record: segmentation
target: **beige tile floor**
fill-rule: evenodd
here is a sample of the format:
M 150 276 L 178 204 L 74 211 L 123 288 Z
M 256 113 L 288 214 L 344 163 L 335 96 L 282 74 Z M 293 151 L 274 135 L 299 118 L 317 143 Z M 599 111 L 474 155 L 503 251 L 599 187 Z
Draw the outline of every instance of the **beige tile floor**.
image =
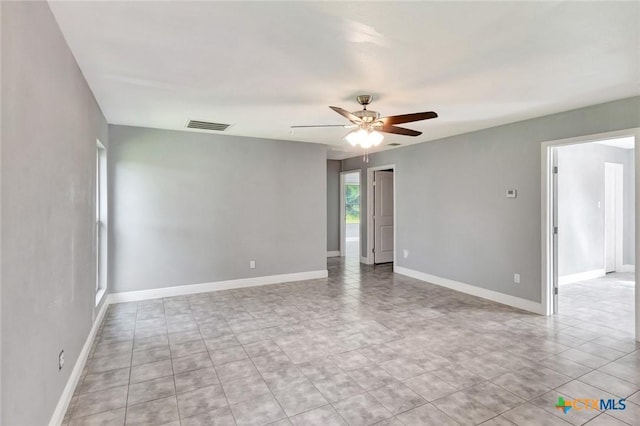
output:
M 110 306 L 65 419 L 67 425 L 112 425 L 135 424 L 158 425 L 391 425 L 571 425 L 640 425 L 640 345 L 617 325 L 615 308 L 603 318 L 600 312 L 579 307 L 574 297 L 556 317 L 542 317 L 393 274 L 389 265 L 369 267 L 335 258 L 329 260 L 330 278 L 318 280 L 193 295 Z M 566 415 L 554 407 L 559 395 L 568 398 L 628 398 L 626 411 L 569 411 Z
M 597 317 L 597 325 L 613 329 L 617 332 L 625 332 L 631 337 L 634 332 L 634 292 L 635 280 L 634 273 L 626 272 L 622 273 L 609 273 L 605 277 L 559 286 L 559 313 L 577 320 L 589 322 Z

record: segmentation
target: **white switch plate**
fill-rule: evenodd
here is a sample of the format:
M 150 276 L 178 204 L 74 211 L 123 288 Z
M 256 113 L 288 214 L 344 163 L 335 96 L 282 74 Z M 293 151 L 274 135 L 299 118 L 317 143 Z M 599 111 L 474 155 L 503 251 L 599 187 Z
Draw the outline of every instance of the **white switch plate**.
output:
M 520 283 L 520 274 L 516 273 L 514 275 L 514 283 Z
M 251 260 L 250 263 L 249 267 L 251 268 L 249 269 L 255 269 L 256 266 L 255 261 L 256 260 Z
M 516 198 L 517 196 L 517 190 L 515 189 L 507 189 L 506 192 L 506 197 L 509 198 Z

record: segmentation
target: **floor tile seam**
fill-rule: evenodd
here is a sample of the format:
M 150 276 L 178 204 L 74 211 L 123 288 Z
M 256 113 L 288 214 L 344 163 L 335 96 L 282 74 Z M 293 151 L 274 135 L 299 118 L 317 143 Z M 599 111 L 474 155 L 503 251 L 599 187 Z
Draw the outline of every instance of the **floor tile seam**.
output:
M 129 393 L 131 384 L 132 372 L 133 369 L 131 365 L 133 361 L 133 352 L 132 350 L 131 357 L 129 375 L 129 379 L 127 387 L 127 394 L 125 398 L 125 412 L 124 425 L 128 424 L 127 423 L 128 409 L 128 405 Z M 134 337 L 134 342 L 131 344 L 134 345 L 135 343 L 135 339 Z M 136 310 L 136 318 L 137 316 L 137 309 Z M 138 306 L 136 303 L 136 309 Z M 135 337 L 135 332 L 134 335 Z
M 77 397 L 78 396 L 85 395 L 89 395 L 98 392 L 109 390 L 116 388 L 125 386 L 129 386 L 129 381 L 128 379 L 126 384 L 114 385 L 109 386 L 109 387 L 97 389 L 91 391 L 78 393 Z M 76 388 L 80 391 L 82 387 L 80 385 Z M 128 367 L 122 367 L 124 368 L 120 368 L 120 370 L 124 370 L 126 368 L 131 369 Z M 116 371 L 114 370 L 108 370 L 111 371 Z M 101 374 L 99 373 L 93 373 L 96 374 Z
M 123 407 L 113 408 L 111 409 L 85 415 L 76 417 L 77 416 L 72 416 L 69 421 L 69 422 L 81 419 L 85 419 L 94 416 L 101 414 L 107 413 L 113 411 L 121 410 L 126 409 L 126 406 L 121 406 Z
M 187 353 L 189 354 L 174 357 L 172 354 L 170 355 L 170 359 L 177 359 L 182 358 L 188 356 L 194 355 L 205 352 L 209 352 L 209 351 L 206 347 L 206 345 L 203 338 L 199 339 L 202 341 L 204 346 L 204 350 L 200 350 L 195 352 Z M 189 343 L 198 342 L 198 340 L 190 340 L 192 341 L 184 342 L 185 343 Z M 170 352 L 171 353 L 171 347 L 169 350 Z
M 430 402 L 407 386 L 405 385 L 408 389 L 409 389 L 424 401 L 418 405 L 398 413 L 394 413 L 389 409 L 374 395 L 370 392 L 381 389 L 385 387 L 389 386 L 388 384 L 387 386 L 383 386 L 375 389 L 367 390 L 366 391 L 366 392 L 392 414 L 393 417 L 400 415 L 411 410 L 428 404 L 432 404 L 432 402 Z
M 176 405 L 177 403 L 177 394 L 173 393 L 175 394 L 161 396 L 147 400 L 142 401 L 131 404 L 127 403 L 126 408 L 131 408 L 139 406 L 145 404 L 160 400 L 174 397 L 176 400 Z
M 172 363 L 172 380 L 174 389 L 174 393 L 173 396 L 175 397 L 176 409 L 178 417 L 178 422 L 180 422 L 180 408 L 178 402 L 178 396 L 177 387 L 175 379 L 175 373 L 173 370 L 173 361 Z M 169 350 L 171 354 L 171 349 L 169 349 Z M 163 305 L 164 307 L 164 302 Z
M 237 425 L 236 417 L 231 408 L 231 404 L 229 403 L 229 399 L 223 385 L 222 381 L 221 381 L 217 370 L 210 355 L 208 348 L 205 342 L 205 347 L 207 348 L 207 352 L 211 361 L 212 367 L 214 370 L 218 379 L 220 388 L 221 389 L 227 403 L 227 407 L 228 407 L 234 421 Z M 223 320 L 231 332 L 231 335 L 239 342 L 237 336 L 233 330 L 228 324 L 226 318 L 223 318 Z M 204 339 L 200 330 L 200 326 L 198 324 L 198 329 L 202 339 Z M 255 366 L 252 361 L 254 368 L 260 373 Z M 273 398 L 275 398 L 272 393 Z M 182 417 L 179 418 L 182 419 Z M 222 348 L 225 349 L 227 348 Z
M 125 405 L 117 407 L 94 412 L 90 414 L 79 416 L 72 415 L 70 418 L 73 420 L 80 418 L 83 418 L 107 412 L 121 409 L 126 408 L 126 398 L 125 401 Z M 125 387 L 125 385 L 121 386 L 119 387 Z M 127 391 L 128 393 L 128 388 Z
M 490 381 L 491 383 L 512 394 L 516 395 L 516 396 L 524 401 L 524 403 L 529 403 L 534 400 L 538 398 L 542 395 L 551 391 L 555 390 L 554 388 L 550 388 L 547 386 L 542 386 L 546 389 L 545 391 L 541 393 L 537 393 L 533 396 L 531 398 L 527 398 L 523 396 L 517 394 L 513 392 L 501 385 L 492 381 Z
M 101 333 L 104 327 L 105 322 L 107 318 L 105 314 L 101 320 L 100 324 L 98 326 L 98 331 L 96 334 L 95 340 L 92 344 L 92 351 L 98 346 L 98 342 L 101 336 Z M 81 389 L 84 384 L 86 377 L 89 373 L 86 364 L 91 360 L 89 359 L 86 360 L 83 370 L 86 370 L 86 374 L 82 375 L 81 373 L 81 380 L 76 384 L 76 388 L 74 390 L 74 395 L 77 390 Z M 74 413 L 77 407 L 73 406 L 71 409 L 71 413 L 69 413 L 69 419 L 74 419 Z M 78 394 L 77 397 L 79 398 L 83 394 Z M 67 411 L 69 408 L 67 406 Z
M 330 405 L 337 414 L 344 420 L 347 425 L 349 425 L 349 423 L 346 418 L 344 418 L 338 409 L 335 405 L 336 405 L 349 399 L 366 394 L 369 392 L 365 391 L 364 392 L 356 394 L 338 401 L 333 401 L 335 402 L 328 401 L 328 405 Z M 387 411 L 391 414 L 391 417 L 382 420 L 387 420 L 391 418 L 395 417 L 392 413 L 371 395 L 370 396 L 377 402 Z
M 582 363 L 573 359 L 564 357 L 560 354 L 558 354 L 554 356 L 558 356 L 568 361 L 574 362 L 586 368 L 591 368 L 592 370 L 596 370 L 601 368 L 612 363 L 615 361 L 610 361 L 603 358 L 602 359 L 608 362 L 606 362 L 606 363 L 594 368 L 594 367 Z M 570 348 L 572 349 L 568 349 L 568 350 L 575 349 L 577 348 Z M 552 357 L 548 357 L 546 358 L 550 358 Z M 565 352 L 567 351 L 562 351 Z M 585 351 L 580 351 L 583 352 Z
M 265 384 L 271 396 L 276 402 L 280 408 L 285 417 L 288 418 L 288 416 L 284 408 L 272 390 L 268 385 L 264 377 L 251 358 L 249 358 L 250 361 L 260 377 Z M 289 360 L 293 363 L 289 357 L 286 353 L 285 354 Z
M 601 390 L 604 392 L 610 393 L 615 396 L 621 397 L 620 395 L 616 395 L 612 392 L 602 388 L 602 387 L 582 381 L 581 378 L 587 375 L 597 371 L 603 374 L 610 376 L 618 380 L 621 380 L 634 386 L 637 386 L 638 390 L 634 391 L 629 395 L 624 397 L 625 399 L 631 396 L 640 391 L 640 385 L 637 385 L 631 382 L 629 382 L 622 378 L 600 371 L 598 371 L 600 369 L 593 369 L 593 370 L 578 377 L 572 380 L 577 380 L 584 384 Z
M 171 364 L 172 372 L 171 374 L 167 374 L 149 379 L 141 380 L 142 381 L 131 382 L 131 378 L 130 376 L 129 386 L 147 382 L 158 379 L 168 377 L 172 375 L 175 375 L 173 371 L 173 364 Z M 158 362 L 169 361 L 167 360 L 163 360 L 161 361 L 156 361 Z M 145 364 L 143 365 L 147 365 L 149 364 Z M 130 369 L 133 370 L 133 368 Z M 148 363 L 151 364 L 153 363 Z
M 624 425 L 635 426 L 631 423 L 629 423 L 618 418 L 610 415 L 605 411 L 606 412 L 602 412 L 597 416 L 591 419 L 587 422 L 582 425 L 587 425 L 596 419 L 596 418 L 601 417 L 606 415 L 615 419 L 616 420 L 621 421 L 619 422 L 626 424 Z

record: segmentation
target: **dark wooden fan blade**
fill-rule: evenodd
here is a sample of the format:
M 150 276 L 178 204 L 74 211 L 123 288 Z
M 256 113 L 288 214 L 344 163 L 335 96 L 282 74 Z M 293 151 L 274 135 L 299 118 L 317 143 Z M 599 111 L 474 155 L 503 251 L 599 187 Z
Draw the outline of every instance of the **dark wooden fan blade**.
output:
M 395 126 L 387 125 L 389 126 L 384 126 L 380 128 L 376 129 L 378 131 L 388 133 L 404 135 L 409 136 L 418 136 L 422 134 L 422 132 L 417 131 L 410 129 Z
M 361 119 L 350 112 L 346 110 L 339 107 L 330 106 L 330 108 L 339 114 L 343 116 L 353 123 L 358 125 L 361 121 Z
M 385 126 L 388 125 L 400 124 L 405 123 L 424 120 L 430 119 L 438 117 L 437 113 L 431 111 L 429 112 L 423 112 L 407 114 L 391 116 L 380 118 L 379 121 L 383 122 Z
M 350 125 L 293 125 L 289 127 L 292 128 L 314 128 L 333 127 L 339 127 L 344 128 L 353 127 Z

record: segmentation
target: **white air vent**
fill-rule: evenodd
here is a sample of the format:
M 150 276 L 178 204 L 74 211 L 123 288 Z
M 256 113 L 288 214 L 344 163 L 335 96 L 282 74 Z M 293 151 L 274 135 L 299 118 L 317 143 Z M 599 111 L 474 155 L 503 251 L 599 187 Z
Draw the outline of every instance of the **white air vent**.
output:
M 190 120 L 187 125 L 187 128 L 218 131 L 224 131 L 231 125 L 225 124 L 209 122 L 202 121 Z

